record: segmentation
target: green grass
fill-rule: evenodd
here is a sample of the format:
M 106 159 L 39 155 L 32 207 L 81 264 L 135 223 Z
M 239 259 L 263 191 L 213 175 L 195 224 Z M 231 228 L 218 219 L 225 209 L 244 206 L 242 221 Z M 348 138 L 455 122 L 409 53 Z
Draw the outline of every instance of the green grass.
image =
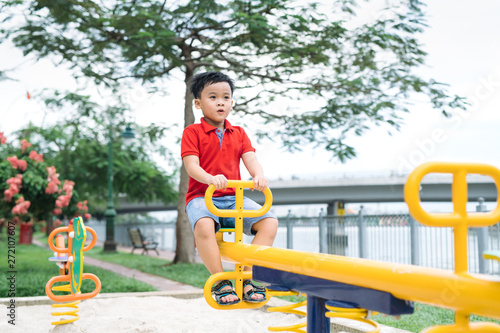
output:
M 49 257 L 53 255 L 53 251 L 33 245 L 15 244 L 15 254 L 9 253 L 15 257 L 15 274 L 15 297 L 37 296 L 41 296 L 45 295 L 45 284 L 53 277 L 59 275 L 59 270 L 55 263 L 47 261 Z M 149 285 L 131 278 L 127 278 L 112 272 L 96 267 L 84 264 L 84 273 L 91 273 L 99 277 L 102 285 L 101 293 L 126 292 L 134 292 L 153 291 L 157 289 Z M 6 279 L 11 275 L 3 264 L 0 273 L 0 293 L 1 297 L 8 297 L 10 286 L 10 282 Z M 0 253 L 5 263 L 7 263 L 8 251 L 6 235 L 2 235 L 2 240 L 0 243 Z M 89 280 L 84 280 L 82 284 L 82 293 L 87 293 L 93 290 L 95 287 L 93 282 Z
M 428 305 L 416 303 L 414 314 L 410 315 L 402 315 L 400 319 L 389 316 L 385 316 L 380 314 L 372 317 L 372 319 L 381 324 L 388 326 L 405 330 L 412 332 L 419 332 L 425 328 L 437 325 L 449 325 L 454 323 L 454 311 Z M 470 319 L 473 322 L 489 321 L 490 322 L 500 323 L 500 321 L 472 315 Z
M 210 274 L 203 264 L 182 264 L 171 265 L 171 262 L 164 259 L 122 252 L 112 253 L 104 253 L 101 247 L 95 247 L 87 252 L 87 256 L 97 259 L 117 264 L 151 274 L 157 275 L 168 279 L 192 285 L 196 287 L 203 288 L 206 281 L 210 276 Z

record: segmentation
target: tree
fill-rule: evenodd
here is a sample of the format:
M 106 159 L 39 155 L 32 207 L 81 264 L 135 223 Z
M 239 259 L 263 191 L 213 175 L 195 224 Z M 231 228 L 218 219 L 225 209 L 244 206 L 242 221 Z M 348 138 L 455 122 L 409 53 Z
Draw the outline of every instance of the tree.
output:
M 7 138 L 0 131 L 0 189 L 2 193 L 2 199 L 0 203 L 0 219 L 4 225 L 5 219 L 16 223 L 44 221 L 47 225 L 46 232 L 49 233 L 52 225 L 53 216 L 67 216 L 71 218 L 75 216 L 82 215 L 87 219 L 91 217 L 88 213 L 87 201 L 79 201 L 79 194 L 74 189 L 75 182 L 67 180 L 61 181 L 55 167 L 44 161 L 44 157 L 35 150 L 30 142 L 25 139 L 20 140 L 19 149 L 7 143 Z
M 98 84 L 123 85 L 138 80 L 154 88 L 159 79 L 181 74 L 186 85 L 184 127 L 193 124 L 192 99 L 187 86 L 195 71 L 220 70 L 228 73 L 238 81 L 238 103 L 233 110 L 266 124 L 277 124 L 273 136 L 279 137 L 285 146 L 293 150 L 311 144 L 328 150 L 341 161 L 354 157 L 356 151 L 344 141 L 351 135 L 362 135 L 370 126 L 386 124 L 397 129 L 403 113 L 408 112 L 411 105 L 410 98 L 413 94 L 427 96 L 434 107 L 447 114 L 451 108 L 463 107 L 464 103 L 458 96 L 448 97 L 444 84 L 418 76 L 417 70 L 424 62 L 425 54 L 415 36 L 425 28 L 424 4 L 417 0 L 394 0 L 383 13 L 369 22 L 358 24 L 351 23 L 360 9 L 354 0 L 333 0 L 334 12 L 327 16 L 316 3 L 290 0 L 192 0 L 184 2 L 150 1 L 86 1 L 72 0 L 23 2 L 13 0 L 6 1 L 2 9 L 5 35 L 27 54 L 35 54 L 39 57 L 51 56 L 72 63 L 79 74 L 91 78 Z M 192 262 L 194 253 L 193 241 L 184 208 L 188 176 L 181 167 L 178 207 L 176 262 Z M 316 101 L 308 106 L 277 113 L 270 103 L 280 98 Z M 23 14 L 26 20 L 7 20 Z M 270 135 L 261 131 L 262 138 Z
M 29 139 L 38 150 L 42 152 L 46 161 L 57 166 L 60 173 L 75 181 L 75 189 L 88 198 L 90 210 L 98 218 L 102 218 L 106 206 L 107 194 L 107 175 L 109 131 L 111 125 L 114 133 L 121 133 L 126 123 L 122 115 L 122 110 L 114 108 L 104 109 L 92 101 L 89 96 L 79 95 L 74 93 L 59 95 L 45 100 L 51 109 L 64 115 L 68 118 L 48 128 L 42 128 L 30 124 L 25 128 L 18 131 L 17 136 Z M 126 147 L 118 135 L 114 135 L 113 146 L 114 193 L 121 194 L 126 194 L 128 201 L 150 202 L 158 200 L 166 204 L 175 201 L 177 197 L 175 186 L 175 175 L 169 175 L 152 161 L 151 154 L 159 150 L 154 147 L 164 129 L 153 126 L 142 128 L 136 125 L 135 130 L 139 132 L 133 144 Z M 164 152 L 164 157 L 168 158 L 168 152 Z

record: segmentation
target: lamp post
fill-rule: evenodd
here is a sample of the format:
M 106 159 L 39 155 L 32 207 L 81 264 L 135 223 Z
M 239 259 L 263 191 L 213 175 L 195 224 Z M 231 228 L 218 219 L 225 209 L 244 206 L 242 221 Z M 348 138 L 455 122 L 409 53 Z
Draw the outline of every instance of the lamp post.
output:
M 109 130 L 108 153 L 108 194 L 107 207 L 104 215 L 106 220 L 106 238 L 103 251 L 106 252 L 116 252 L 116 244 L 114 238 L 114 230 L 115 232 L 114 224 L 116 213 L 114 205 L 113 184 L 113 126 L 110 126 Z M 127 126 L 124 132 L 120 136 L 126 140 L 135 138 L 135 134 L 130 126 Z

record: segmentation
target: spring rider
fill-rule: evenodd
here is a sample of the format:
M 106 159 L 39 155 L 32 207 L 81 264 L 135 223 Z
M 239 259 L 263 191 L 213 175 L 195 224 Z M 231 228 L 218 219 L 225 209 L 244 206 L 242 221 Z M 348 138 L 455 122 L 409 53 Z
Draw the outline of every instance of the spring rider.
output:
M 53 325 L 58 325 L 71 323 L 79 319 L 77 303 L 78 304 L 83 300 L 95 297 L 101 289 L 101 283 L 98 277 L 93 274 L 87 273 L 83 273 L 83 252 L 90 250 L 95 244 L 97 240 L 97 236 L 94 230 L 89 227 L 85 227 L 81 217 L 76 217 L 70 221 L 68 227 L 60 227 L 53 230 L 48 237 L 48 242 L 49 246 L 54 252 L 55 257 L 50 257 L 48 261 L 55 262 L 59 268 L 59 275 L 50 279 L 47 283 L 45 289 L 47 296 L 52 300 L 56 302 L 68 302 L 60 304 L 51 305 L 56 308 L 65 307 L 75 309 L 64 312 L 53 312 L 52 315 L 57 316 L 62 316 L 66 315 L 74 317 L 73 318 L 52 322 Z M 95 287 L 92 292 L 83 294 L 80 292 L 82 281 L 88 279 L 94 281 Z M 92 240 L 90 244 L 85 246 L 88 231 L 92 236 Z M 66 249 L 63 234 L 65 231 L 68 235 L 68 246 Z M 53 291 L 60 291 L 70 293 L 65 295 L 54 295 Z M 56 283 L 63 283 L 67 284 L 53 286 Z M 54 236 L 56 237 L 56 245 L 53 244 Z

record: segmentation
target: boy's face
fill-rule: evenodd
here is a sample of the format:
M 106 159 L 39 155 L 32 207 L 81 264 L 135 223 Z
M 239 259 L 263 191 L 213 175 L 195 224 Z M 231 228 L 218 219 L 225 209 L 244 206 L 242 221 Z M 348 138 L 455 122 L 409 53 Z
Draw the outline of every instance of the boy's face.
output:
M 197 109 L 201 109 L 205 118 L 206 122 L 215 127 L 224 128 L 224 121 L 227 117 L 232 109 L 232 104 L 233 104 L 230 85 L 226 82 L 220 82 L 208 85 L 202 90 L 200 99 L 195 99 L 194 104 Z

